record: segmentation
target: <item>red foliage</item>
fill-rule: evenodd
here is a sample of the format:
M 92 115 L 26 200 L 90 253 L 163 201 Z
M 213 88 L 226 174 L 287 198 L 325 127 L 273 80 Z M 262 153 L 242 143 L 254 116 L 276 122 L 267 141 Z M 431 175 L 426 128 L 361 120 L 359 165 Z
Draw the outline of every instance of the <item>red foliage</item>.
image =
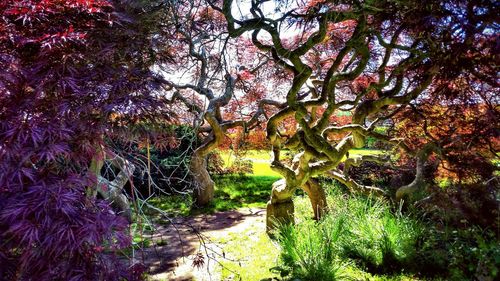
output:
M 130 265 L 116 254 L 131 244 L 126 220 L 114 213 L 107 202 L 86 195 L 86 188 L 95 184 L 95 177 L 87 173 L 90 162 L 106 135 L 119 133 L 113 130 L 113 125 L 123 126 L 128 121 L 137 119 L 140 114 L 158 115 L 158 102 L 152 94 L 155 78 L 148 70 L 146 53 L 148 41 L 141 41 L 147 35 L 138 32 L 133 20 L 121 21 L 118 17 L 133 11 L 104 0 L 16 0 L 0 2 L 0 265 L 0 280 L 132 280 L 140 278 L 141 273 L 138 267 Z M 124 117 L 117 125 L 108 117 L 117 111 Z
M 452 178 L 476 182 L 489 179 L 493 175 L 494 168 L 488 159 L 495 158 L 494 152 L 500 150 L 500 137 L 497 132 L 500 113 L 497 108 L 489 106 L 485 103 L 475 104 L 461 104 L 439 105 L 422 103 L 418 106 L 403 112 L 395 118 L 398 122 L 396 133 L 404 138 L 407 145 L 413 149 L 417 149 L 429 142 L 434 142 L 444 149 L 446 155 L 438 171 L 438 176 L 444 178 Z

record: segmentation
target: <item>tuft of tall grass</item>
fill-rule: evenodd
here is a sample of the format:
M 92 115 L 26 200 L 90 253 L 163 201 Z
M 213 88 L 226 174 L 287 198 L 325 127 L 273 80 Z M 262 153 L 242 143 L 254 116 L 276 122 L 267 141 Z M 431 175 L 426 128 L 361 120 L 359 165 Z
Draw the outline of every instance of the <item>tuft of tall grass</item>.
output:
M 410 216 L 403 215 L 399 212 L 391 210 L 389 203 L 381 199 L 358 197 L 351 197 L 347 200 L 345 200 L 343 208 L 349 213 L 350 223 L 347 234 L 343 238 L 341 243 L 343 250 L 341 254 L 343 257 L 352 259 L 358 264 L 366 268 L 369 272 L 378 273 L 389 273 L 398 271 L 410 264 L 416 253 L 416 248 L 419 240 L 422 236 L 424 229 L 422 223 Z
M 297 198 L 296 203 L 299 213 L 298 224 L 294 226 L 282 226 L 277 237 L 282 250 L 280 261 L 280 268 L 285 275 L 303 280 L 340 280 L 344 273 L 346 268 L 349 264 L 354 264 L 371 273 L 394 273 L 411 266 L 412 260 L 416 254 L 417 243 L 423 234 L 423 225 L 416 219 L 392 210 L 390 204 L 382 199 L 343 195 L 339 192 L 331 192 L 328 196 L 330 211 L 321 221 L 315 222 L 309 219 L 310 214 L 303 211 L 302 206 L 309 204 L 306 197 Z
M 317 224 L 311 221 L 305 222 L 298 227 L 287 225 L 282 226 L 277 237 L 282 249 L 281 256 L 282 265 L 278 268 L 283 275 L 288 275 L 301 280 L 337 280 L 343 276 L 342 271 L 345 266 L 345 262 L 338 260 L 338 241 L 342 236 L 346 229 L 346 217 L 341 217 L 334 219 L 328 217 Z

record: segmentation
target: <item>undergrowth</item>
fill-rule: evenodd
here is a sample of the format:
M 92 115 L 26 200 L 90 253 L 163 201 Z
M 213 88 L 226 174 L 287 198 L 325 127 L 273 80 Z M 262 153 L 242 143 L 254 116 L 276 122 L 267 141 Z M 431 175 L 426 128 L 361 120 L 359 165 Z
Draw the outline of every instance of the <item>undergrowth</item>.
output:
M 276 280 L 278 275 L 283 280 L 307 280 L 322 281 L 347 280 L 498 280 L 500 264 L 500 244 L 494 231 L 471 225 L 461 228 L 433 220 L 421 213 L 405 209 L 403 213 L 400 208 L 383 199 L 345 195 L 342 188 L 334 182 L 323 181 L 328 194 L 329 213 L 319 222 L 313 221 L 310 202 L 303 192 L 299 192 L 294 200 L 296 213 L 296 226 L 282 226 L 276 236 L 281 252 L 277 252 L 273 244 L 259 227 L 250 234 L 229 236 L 227 241 L 217 241 L 227 245 L 224 248 L 227 254 L 242 262 L 223 261 L 224 265 L 223 276 L 240 280 Z M 223 175 L 214 177 L 216 184 L 216 193 L 214 202 L 208 207 L 200 209 L 190 207 L 192 202 L 190 196 L 174 196 L 151 199 L 154 205 L 170 214 L 184 216 L 192 215 L 202 212 L 224 211 L 244 207 L 264 207 L 276 177 Z M 139 243 L 149 242 L 135 237 L 134 242 Z M 273 261 L 279 255 L 278 262 Z
M 297 225 L 293 226 L 282 226 L 276 233 L 281 252 L 278 264 L 273 270 L 278 272 L 286 280 L 434 280 L 497 280 L 500 263 L 500 245 L 493 232 L 474 227 L 463 229 L 449 228 L 436 222 L 425 220 L 422 216 L 418 216 L 407 210 L 403 213 L 385 200 L 376 198 L 343 195 L 339 188 L 329 188 L 328 203 L 330 208 L 329 213 L 317 222 L 311 219 L 310 203 L 307 198 L 300 196 L 295 199 Z
M 375 274 L 385 274 L 398 273 L 410 264 L 416 253 L 415 247 L 424 232 L 421 223 L 414 219 L 392 211 L 389 204 L 381 199 L 343 196 L 337 191 L 327 197 L 332 210 L 319 223 L 307 218 L 310 214 L 301 205 L 309 205 L 305 198 L 297 198 L 295 203 L 298 207 L 298 224 L 294 226 L 282 226 L 278 233 L 278 240 L 282 249 L 281 262 L 277 269 L 291 277 L 303 280 L 339 280 L 347 274 L 346 267 L 355 266 L 365 271 Z

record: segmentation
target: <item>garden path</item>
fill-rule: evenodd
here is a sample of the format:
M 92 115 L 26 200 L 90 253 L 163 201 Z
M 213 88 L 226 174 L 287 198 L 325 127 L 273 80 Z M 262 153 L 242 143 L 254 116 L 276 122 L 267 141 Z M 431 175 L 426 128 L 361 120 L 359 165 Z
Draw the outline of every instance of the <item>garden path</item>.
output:
M 214 242 L 229 239 L 238 235 L 250 235 L 256 231 L 265 231 L 265 210 L 260 208 L 241 208 L 241 209 L 187 217 L 176 218 L 163 225 L 158 225 L 154 234 L 145 236 L 152 240 L 151 247 L 146 248 L 137 254 L 138 259 L 142 260 L 149 269 L 150 280 L 159 281 L 186 281 L 190 280 L 205 281 L 218 281 L 222 279 L 216 268 L 219 260 L 230 259 L 225 253 L 223 244 Z M 199 267 L 195 266 L 196 261 L 204 260 Z

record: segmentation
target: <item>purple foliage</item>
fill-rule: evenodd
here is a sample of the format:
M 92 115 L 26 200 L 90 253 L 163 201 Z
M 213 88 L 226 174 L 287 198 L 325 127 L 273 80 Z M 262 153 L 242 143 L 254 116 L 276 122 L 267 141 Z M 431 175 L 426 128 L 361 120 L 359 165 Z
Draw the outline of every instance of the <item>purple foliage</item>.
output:
M 88 196 L 86 190 L 96 179 L 86 171 L 98 147 L 103 146 L 106 135 L 113 133 L 116 138 L 110 115 L 115 114 L 134 120 L 152 115 L 162 115 L 158 102 L 152 94 L 155 79 L 148 70 L 148 42 L 144 30 L 138 31 L 133 19 L 118 23 L 118 15 L 133 12 L 103 0 L 65 0 L 59 1 L 43 0 L 16 0 L 0 2 L 0 280 L 139 280 L 143 270 L 139 266 L 131 264 L 120 252 L 131 245 L 127 222 L 113 212 L 108 203 Z

